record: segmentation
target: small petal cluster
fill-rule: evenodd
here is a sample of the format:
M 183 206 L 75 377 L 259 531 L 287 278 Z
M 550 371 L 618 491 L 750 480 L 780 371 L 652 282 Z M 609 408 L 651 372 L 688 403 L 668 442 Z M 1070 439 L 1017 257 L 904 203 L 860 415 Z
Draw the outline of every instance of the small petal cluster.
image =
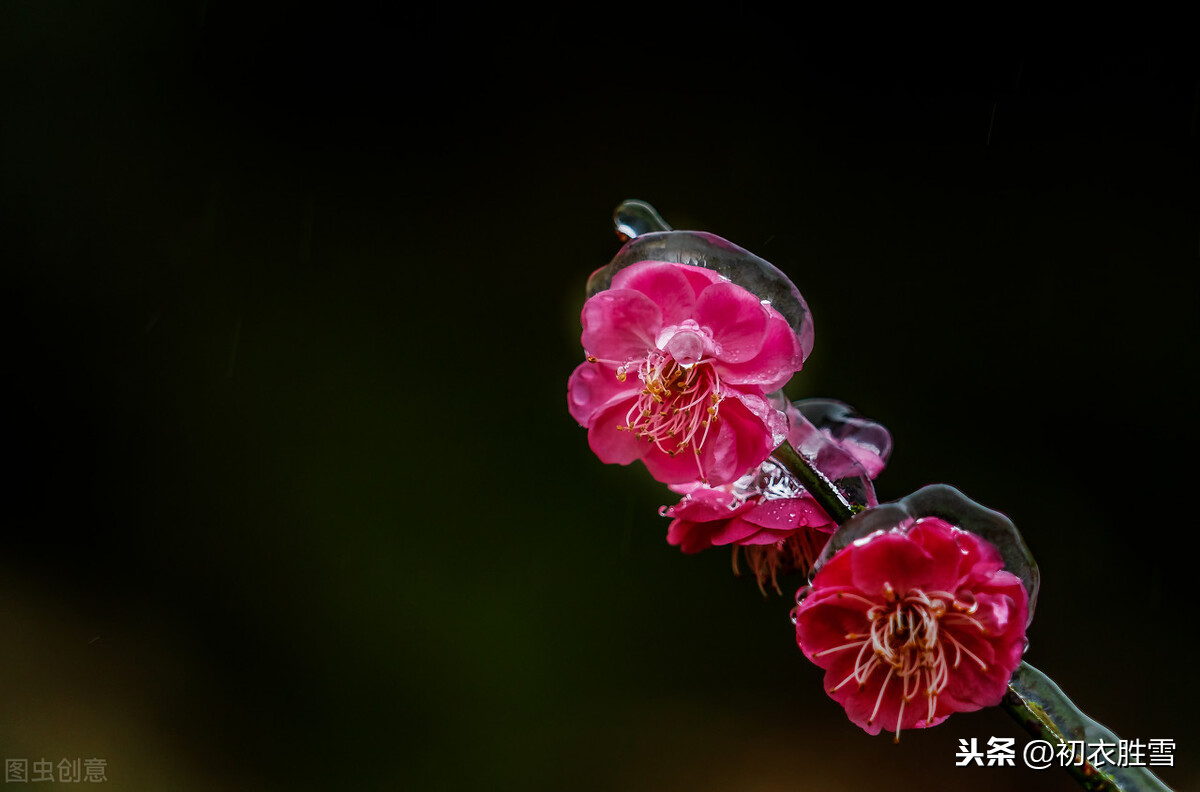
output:
M 796 570 L 807 571 L 820 552 L 836 524 L 809 494 L 780 465 L 768 460 L 754 473 L 721 488 L 695 487 L 681 501 L 662 512 L 673 519 L 668 529 L 668 542 L 686 553 L 696 553 L 711 547 L 733 545 L 733 571 L 738 572 L 738 554 L 742 551 L 761 591 L 767 581 L 778 591 L 777 574 Z
M 673 520 L 668 529 L 668 541 L 686 553 L 696 553 L 711 547 L 732 545 L 734 570 L 738 571 L 738 554 L 743 552 L 761 590 L 768 580 L 778 593 L 778 574 L 796 571 L 807 574 L 837 524 L 781 464 L 769 458 L 754 472 L 730 484 L 719 487 L 691 486 L 672 488 L 686 495 L 681 501 L 663 512 Z M 883 469 L 890 449 L 890 437 L 880 425 L 857 417 L 848 406 L 825 400 L 811 400 L 788 406 L 789 442 L 810 452 L 814 463 L 829 480 L 859 477 L 864 487 Z M 799 408 L 813 406 L 828 414 L 830 404 L 839 408 L 837 428 L 842 439 L 836 439 L 829 425 L 816 426 L 807 419 Z
M 1030 597 L 1020 578 L 1004 569 L 999 551 L 988 542 L 937 517 L 926 517 L 858 539 L 835 554 L 820 568 L 794 612 L 798 644 L 809 659 L 824 669 L 827 693 L 844 706 L 850 719 L 869 733 L 892 730 L 898 741 L 901 730 L 934 726 L 954 712 L 972 711 L 999 704 L 1024 651 Z
M 786 417 L 769 402 L 765 395 L 783 386 L 804 362 L 799 340 L 787 321 L 767 303 L 708 268 L 657 261 L 644 261 L 622 269 L 613 277 L 611 287 L 594 295 L 584 304 L 582 341 L 588 359 L 572 373 L 567 390 L 571 415 L 588 430 L 591 449 L 606 463 L 627 464 L 640 459 L 655 478 L 671 485 L 698 481 L 716 485 L 733 482 L 755 468 L 786 437 Z

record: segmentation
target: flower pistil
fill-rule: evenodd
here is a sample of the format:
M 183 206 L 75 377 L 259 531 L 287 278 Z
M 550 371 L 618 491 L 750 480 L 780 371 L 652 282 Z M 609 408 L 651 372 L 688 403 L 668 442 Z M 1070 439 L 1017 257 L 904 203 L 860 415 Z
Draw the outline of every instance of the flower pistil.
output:
M 960 642 L 948 627 L 973 626 L 984 636 L 988 632 L 986 626 L 973 616 L 979 603 L 961 599 L 946 591 L 926 591 L 913 587 L 901 598 L 890 585 L 885 583 L 882 605 L 850 592 L 840 592 L 837 597 L 849 597 L 869 606 L 865 614 L 869 624 L 868 633 L 846 633 L 847 643 L 816 652 L 814 658 L 857 648 L 858 652 L 853 671 L 830 690 L 831 695 L 853 680 L 862 689 L 877 670 L 887 669 L 867 725 L 875 720 L 892 677 L 902 687 L 894 737 L 898 743 L 905 707 L 917 700 L 923 689 L 927 704 L 925 723 L 932 723 L 936 717 L 937 697 L 949 683 L 951 669 L 958 669 L 964 654 L 976 663 L 981 673 L 988 672 L 988 664 Z M 948 646 L 954 650 L 953 663 L 948 660 Z
M 722 392 L 720 375 L 713 358 L 701 358 L 692 362 L 679 362 L 669 352 L 651 351 L 638 365 L 635 372 L 644 385 L 626 414 L 624 423 L 616 425 L 618 430 L 633 432 L 636 436 L 656 445 L 659 450 L 673 457 L 690 447 L 697 458 L 700 481 L 707 479 L 699 457 L 712 424 L 718 420 L 721 402 L 726 398 Z M 624 363 L 616 366 L 616 376 L 619 382 L 626 381 L 633 363 Z

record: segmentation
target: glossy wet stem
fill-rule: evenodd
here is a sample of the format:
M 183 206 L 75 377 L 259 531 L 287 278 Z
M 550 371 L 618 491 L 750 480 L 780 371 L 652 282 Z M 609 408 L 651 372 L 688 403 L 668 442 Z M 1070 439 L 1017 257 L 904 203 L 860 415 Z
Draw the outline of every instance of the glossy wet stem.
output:
M 1058 757 L 1059 744 L 1073 741 L 1084 746 L 1084 755 L 1076 755 L 1064 769 L 1088 792 L 1172 792 L 1167 786 L 1145 767 L 1096 767 L 1086 761 L 1086 745 L 1103 741 L 1112 745 L 1115 751 L 1118 740 L 1115 734 L 1080 711 L 1049 677 L 1023 661 L 1013 674 L 1001 705 L 1023 728 L 1037 739 L 1046 741 L 1053 751 L 1051 765 L 1062 766 Z M 771 455 L 796 478 L 839 525 L 863 509 L 863 505 L 850 503 L 844 494 L 786 441 Z
M 864 507 L 850 502 L 840 490 L 819 470 L 800 455 L 787 440 L 772 453 L 772 457 L 782 464 L 813 497 L 829 516 L 833 518 L 839 525 L 848 520 Z

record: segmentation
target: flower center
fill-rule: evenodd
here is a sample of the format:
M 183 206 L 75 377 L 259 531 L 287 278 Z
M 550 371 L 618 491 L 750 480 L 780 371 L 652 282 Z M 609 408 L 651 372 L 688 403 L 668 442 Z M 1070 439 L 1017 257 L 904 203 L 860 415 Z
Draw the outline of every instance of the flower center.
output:
M 818 656 L 854 648 L 858 649 L 854 670 L 834 688 L 833 692 L 854 680 L 861 690 L 876 671 L 886 670 L 868 725 L 875 719 L 890 683 L 894 678 L 899 686 L 900 704 L 895 730 L 898 742 L 904 709 L 921 695 L 926 697 L 927 710 L 924 722 L 929 724 L 935 719 L 937 696 L 947 687 L 951 671 L 958 668 L 964 655 L 976 662 L 983 673 L 988 670 L 987 664 L 959 641 L 947 626 L 971 625 L 986 634 L 986 627 L 973 615 L 978 606 L 966 590 L 959 597 L 944 591 L 925 591 L 914 587 L 902 598 L 889 585 L 885 584 L 882 604 L 851 594 L 842 595 L 860 599 L 871 607 L 865 613 L 869 626 L 865 633 L 848 633 L 845 637 L 849 643 L 821 651 Z
M 637 373 L 643 384 L 643 388 L 619 429 L 633 432 L 647 440 L 672 457 L 690 447 L 696 455 L 701 481 L 706 479 L 699 456 L 712 423 L 716 421 L 722 399 L 719 374 L 711 361 L 699 357 L 690 363 L 681 363 L 669 353 L 653 351 L 638 365 Z M 617 370 L 619 379 L 626 376 L 625 366 Z

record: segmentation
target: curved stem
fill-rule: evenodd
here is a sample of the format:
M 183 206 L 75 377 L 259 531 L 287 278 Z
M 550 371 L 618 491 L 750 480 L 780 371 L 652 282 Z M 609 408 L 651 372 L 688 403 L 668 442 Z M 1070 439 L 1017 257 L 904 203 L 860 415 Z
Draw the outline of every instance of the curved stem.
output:
M 1088 792 L 1171 792 L 1170 788 L 1145 767 L 1118 767 L 1111 763 L 1098 767 L 1088 760 L 1088 746 L 1104 743 L 1115 753 L 1120 742 L 1114 733 L 1079 710 L 1048 676 L 1022 661 L 1008 684 L 1008 692 L 1001 703 L 1002 708 L 1034 737 L 1047 742 L 1053 751 L 1052 760 L 1058 763 Z M 784 442 L 771 455 L 796 478 L 839 525 L 850 519 L 862 507 L 851 503 L 833 483 L 788 443 Z M 1072 743 L 1079 752 L 1064 764 L 1058 757 L 1059 746 Z
M 1057 751 L 1060 745 L 1074 743 L 1075 752 L 1064 768 L 1088 792 L 1172 792 L 1166 785 L 1144 766 L 1121 767 L 1111 763 L 1098 767 L 1088 761 L 1088 746 L 1104 743 L 1115 753 L 1120 742 L 1114 733 L 1079 710 L 1051 679 L 1023 661 L 1010 679 L 1007 694 L 1000 705 L 1031 735 L 1048 743 Z

